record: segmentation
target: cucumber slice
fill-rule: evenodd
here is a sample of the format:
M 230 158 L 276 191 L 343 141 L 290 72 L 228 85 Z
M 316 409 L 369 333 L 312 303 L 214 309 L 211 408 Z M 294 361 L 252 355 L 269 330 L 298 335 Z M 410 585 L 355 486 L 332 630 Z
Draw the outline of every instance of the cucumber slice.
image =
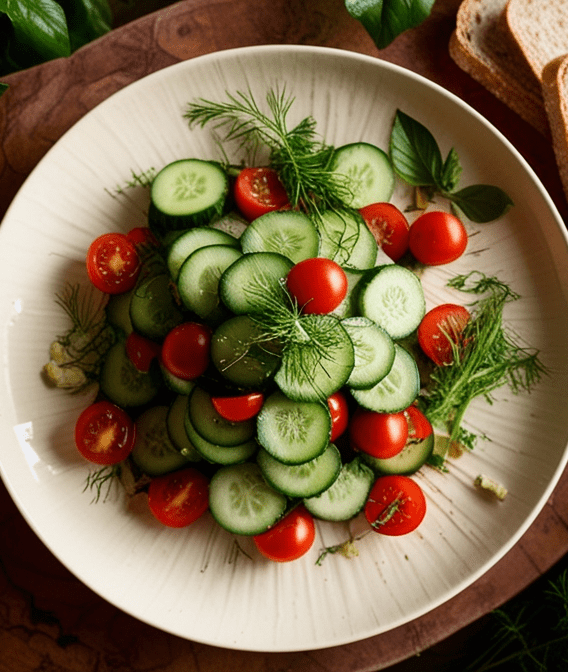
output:
M 301 401 L 323 401 L 345 384 L 351 374 L 355 362 L 353 343 L 339 320 L 331 315 L 314 315 L 304 315 L 297 320 L 298 340 L 287 345 L 283 353 L 281 365 L 274 378 L 281 391 L 292 400 Z
M 256 252 L 245 254 L 228 267 L 220 278 L 219 287 L 219 293 L 222 301 L 234 314 L 253 314 L 266 312 L 274 302 L 284 303 L 286 299 L 283 287 L 285 279 L 293 264 L 288 258 L 275 252 Z
M 185 260 L 179 271 L 177 285 L 180 298 L 184 306 L 202 319 L 217 325 L 223 319 L 227 317 L 227 312 L 224 306 L 220 303 L 219 290 L 219 280 L 223 272 L 242 255 L 241 251 L 232 246 L 224 245 L 210 245 L 196 250 Z
M 184 428 L 189 440 L 201 457 L 213 464 L 222 465 L 229 465 L 242 463 L 251 458 L 258 449 L 258 444 L 253 438 L 241 444 L 232 446 L 221 446 L 208 441 L 199 434 L 192 423 L 190 416 L 187 413 L 184 418 Z
M 188 463 L 188 459 L 176 448 L 170 439 L 167 427 L 168 406 L 160 405 L 149 408 L 136 419 L 136 439 L 131 455 L 137 466 L 146 474 L 150 476 L 157 476 L 168 473 L 180 468 Z
M 197 432 L 207 441 L 214 444 L 224 446 L 236 446 L 250 440 L 256 434 L 256 419 L 239 422 L 234 422 L 227 420 L 220 415 L 214 407 L 209 393 L 199 387 L 195 387 L 189 399 L 188 412 L 191 423 Z
M 185 229 L 208 224 L 213 217 L 221 215 L 229 189 L 229 182 L 226 174 L 219 164 L 198 159 L 182 159 L 166 165 L 154 178 L 151 188 L 151 202 L 149 214 L 149 224 L 154 233 L 160 238 L 169 231 Z
M 377 243 L 361 215 L 355 210 L 346 210 L 341 212 L 329 211 L 324 211 L 321 216 L 321 225 L 319 229 L 321 242 L 318 256 L 330 258 L 340 265 L 357 269 L 369 269 L 374 267 L 377 259 Z
M 267 482 L 275 489 L 292 498 L 300 498 L 316 496 L 331 486 L 338 476 L 341 470 L 341 454 L 335 445 L 330 443 L 322 454 L 310 461 L 297 465 L 291 465 L 285 464 L 271 456 L 266 450 L 262 449 L 257 453 L 257 461 Z
M 422 439 L 408 442 L 401 452 L 390 458 L 381 459 L 362 452 L 361 459 L 375 472 L 379 474 L 393 474 L 410 475 L 416 472 L 427 462 L 434 449 L 434 434 L 432 434 Z
M 244 231 L 248 227 L 248 222 L 241 215 L 235 212 L 230 212 L 210 222 L 210 227 L 221 230 L 237 239 L 239 239 Z
M 211 346 L 211 360 L 215 368 L 229 381 L 234 384 L 245 388 L 262 389 L 272 378 L 281 361 L 279 346 L 275 341 L 263 341 L 261 327 L 246 315 L 232 317 L 220 325 L 212 335 Z
M 361 284 L 358 298 L 360 314 L 371 319 L 384 329 L 395 340 L 407 337 L 418 327 L 425 313 L 425 301 L 424 292 L 420 280 L 413 272 L 406 268 L 395 264 L 388 264 L 377 268 L 369 272 Z
M 110 295 L 105 309 L 106 317 L 107 321 L 126 338 L 133 330 L 132 323 L 130 317 L 130 304 L 132 295 L 134 290 L 119 294 L 114 294 Z
M 394 192 L 395 181 L 394 172 L 389 157 L 383 150 L 372 144 L 363 142 L 356 142 L 337 148 L 333 156 L 330 167 L 342 184 L 346 181 L 346 185 L 350 195 L 347 199 L 347 205 L 353 208 L 358 209 L 376 202 L 389 202 Z
M 319 519 L 336 522 L 349 520 L 358 514 L 364 506 L 375 479 L 374 472 L 357 458 L 348 463 L 344 464 L 339 475 L 330 487 L 317 496 L 305 498 L 303 502 L 307 510 Z
M 167 388 L 176 394 L 188 396 L 195 386 L 195 380 L 186 380 L 179 377 L 172 373 L 160 362 L 160 368 L 164 382 Z
M 274 211 L 263 215 L 252 221 L 242 235 L 241 244 L 244 253 L 259 252 L 277 252 L 289 258 L 294 264 L 305 259 L 318 256 L 319 236 L 317 228 L 311 219 L 303 213 L 295 211 Z
M 169 437 L 176 449 L 189 461 L 195 462 L 202 460 L 201 456 L 190 441 L 185 430 L 185 417 L 187 413 L 187 409 L 189 397 L 183 394 L 179 394 L 169 406 L 166 422 Z
M 354 269 L 343 266 L 343 269 L 347 279 L 348 285 L 347 293 L 342 302 L 331 314 L 341 319 L 357 316 L 359 312 L 358 303 L 358 287 L 359 283 L 365 276 L 366 270 L 362 269 Z
M 394 343 L 387 332 L 370 319 L 362 317 L 345 318 L 342 323 L 353 343 L 355 359 L 354 367 L 347 381 L 347 385 L 356 389 L 365 389 L 374 386 L 388 374 L 394 361 L 395 353 Z
M 99 381 L 100 385 L 100 391 L 116 404 L 122 407 L 132 407 L 145 405 L 154 399 L 160 389 L 160 376 L 156 374 L 156 367 L 151 367 L 149 373 L 141 373 L 133 364 L 126 353 L 124 341 L 119 341 L 109 349 L 102 367 Z
M 220 526 L 232 533 L 249 536 L 259 534 L 265 531 L 277 522 L 284 513 L 287 505 L 287 498 L 267 484 L 258 465 L 254 463 L 242 463 L 244 464 L 225 466 L 220 468 L 211 479 L 209 491 L 209 503 L 211 513 Z
M 202 247 L 210 245 L 227 245 L 238 248 L 240 247 L 239 242 L 236 238 L 223 231 L 209 227 L 197 227 L 185 231 L 170 244 L 167 254 L 166 262 L 171 279 L 176 281 L 178 277 L 180 269 L 183 263 L 193 252 Z
M 367 409 L 382 413 L 393 413 L 401 411 L 407 408 L 415 401 L 420 389 L 420 380 L 419 371 L 415 360 L 411 354 L 399 344 L 395 344 L 395 357 L 390 371 L 379 383 L 368 389 L 351 389 L 351 394 L 360 405 Z
M 130 308 L 130 318 L 134 330 L 149 339 L 159 341 L 164 338 L 172 328 L 182 323 L 184 316 L 176 303 L 170 287 L 170 277 L 166 274 L 161 274 L 146 279 L 137 287 L 131 297 Z
M 331 416 L 327 404 L 316 402 L 299 402 L 291 400 L 282 393 L 278 391 L 271 394 L 266 400 L 256 419 L 258 441 L 272 457 L 286 464 L 300 464 L 310 461 L 322 454 L 328 446 L 331 433 Z

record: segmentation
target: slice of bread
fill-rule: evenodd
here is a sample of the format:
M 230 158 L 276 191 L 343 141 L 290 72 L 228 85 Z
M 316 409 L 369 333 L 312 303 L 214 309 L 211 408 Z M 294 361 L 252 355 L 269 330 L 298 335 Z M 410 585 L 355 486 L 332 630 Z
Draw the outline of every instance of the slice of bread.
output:
M 508 0 L 505 13 L 508 29 L 524 55 L 527 63 L 539 81 L 542 81 L 542 76 L 545 66 L 556 58 L 568 52 L 568 0 Z
M 542 87 L 546 110 L 548 115 L 556 159 L 564 191 L 568 200 L 568 53 L 557 57 L 545 65 L 542 71 Z
M 451 57 L 464 70 L 544 135 L 548 136 L 549 132 L 540 83 L 516 43 L 512 38 L 505 20 L 505 11 L 508 0 L 463 0 L 458 10 L 456 28 L 451 37 L 449 48 Z M 556 0 L 567 4 L 568 0 Z M 549 0 L 535 0 L 545 2 Z

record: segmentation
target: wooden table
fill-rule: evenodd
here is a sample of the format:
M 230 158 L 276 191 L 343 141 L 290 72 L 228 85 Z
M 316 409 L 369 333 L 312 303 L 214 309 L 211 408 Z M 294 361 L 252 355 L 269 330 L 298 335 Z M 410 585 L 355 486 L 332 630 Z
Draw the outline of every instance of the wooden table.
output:
M 304 44 L 328 46 L 364 53 L 404 66 L 444 86 L 480 112 L 506 136 L 533 167 L 568 223 L 568 206 L 564 198 L 550 145 L 544 138 L 458 68 L 447 53 L 459 0 L 438 0 L 430 17 L 423 25 L 399 37 L 389 48 L 379 52 L 361 25 L 347 14 L 343 0 L 204 0 L 184 0 L 127 24 L 65 59 L 3 78 L 11 87 L 0 100 L 0 219 L 27 175 L 56 140 L 83 115 L 114 92 L 149 73 L 180 61 L 225 48 L 262 44 Z M 0 672 L 24 672 L 57 668 L 80 672 L 105 669 L 204 672 L 226 670 L 310 672 L 360 672 L 382 669 L 432 646 L 512 598 L 548 569 L 568 551 L 568 475 L 564 476 L 536 521 L 517 544 L 497 565 L 461 594 L 421 618 L 385 634 L 361 642 L 322 651 L 279 654 L 236 652 L 198 644 L 173 637 L 127 616 L 87 589 L 49 553 L 25 522 L 0 483 Z

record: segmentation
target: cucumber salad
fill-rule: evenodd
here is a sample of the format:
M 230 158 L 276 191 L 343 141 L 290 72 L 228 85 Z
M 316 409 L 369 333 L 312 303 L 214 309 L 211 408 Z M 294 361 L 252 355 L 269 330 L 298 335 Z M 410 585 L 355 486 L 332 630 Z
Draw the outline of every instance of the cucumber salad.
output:
M 394 117 L 388 148 L 358 141 L 336 148 L 317 137 L 315 119 L 308 117 L 290 129 L 286 118 L 294 100 L 284 92 L 270 90 L 263 107 L 248 93 L 227 94 L 226 102 L 199 100 L 190 103 L 185 114 L 190 127 L 211 125 L 220 137 L 223 159 L 183 158 L 134 178 L 137 185 L 149 188 L 148 222 L 130 231 L 105 233 L 95 239 L 85 254 L 89 287 L 67 286 L 56 298 L 72 320 L 71 329 L 53 343 L 45 372 L 51 383 L 77 392 L 97 384 L 97 398 L 80 414 L 73 433 L 78 450 L 94 467 L 86 481 L 99 495 L 102 485 L 119 480 L 129 496 L 140 495 L 153 515 L 167 527 L 186 527 L 208 511 L 216 523 L 232 534 L 251 536 L 260 555 L 275 561 L 292 561 L 306 554 L 316 538 L 315 520 L 350 521 L 359 515 L 370 531 L 394 536 L 413 532 L 425 518 L 428 501 L 413 474 L 423 468 L 446 469 L 449 452 L 472 449 L 476 438 L 462 424 L 469 402 L 507 384 L 513 392 L 529 391 L 545 372 L 536 352 L 522 346 L 501 320 L 504 305 L 520 297 L 498 279 L 475 271 L 453 277 L 449 284 L 464 295 L 464 302 L 427 308 L 423 287 L 430 266 L 449 264 L 461 257 L 469 244 L 465 220 L 481 223 L 496 221 L 513 203 L 497 186 L 475 185 L 458 189 L 462 169 L 454 148 L 444 160 L 435 139 L 424 126 L 399 110 Z M 410 185 L 413 200 L 404 211 L 390 203 L 398 180 Z M 482 474 L 475 484 L 503 499 L 506 489 Z M 230 162 L 222 148 L 236 145 L 243 163 Z M 269 155 L 261 164 L 256 158 L 261 150 Z

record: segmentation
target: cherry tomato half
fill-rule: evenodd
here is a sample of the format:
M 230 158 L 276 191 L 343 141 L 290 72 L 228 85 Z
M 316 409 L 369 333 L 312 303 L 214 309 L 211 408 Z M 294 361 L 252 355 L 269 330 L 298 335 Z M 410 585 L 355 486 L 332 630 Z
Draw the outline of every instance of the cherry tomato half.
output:
M 255 545 L 259 552 L 268 559 L 278 562 L 289 562 L 297 559 L 309 551 L 315 539 L 315 525 L 312 515 L 301 505 L 295 508 L 269 530 L 253 537 Z
M 392 413 L 380 413 L 364 409 L 359 407 L 354 413 L 350 425 L 350 441 L 353 448 L 366 453 L 380 459 L 393 457 L 402 451 L 408 438 L 408 422 L 404 412 Z
M 389 203 L 374 203 L 361 208 L 359 211 L 378 244 L 393 261 L 398 261 L 408 249 L 409 235 L 409 225 L 406 217 L 397 207 Z
M 331 416 L 332 426 L 330 438 L 330 442 L 333 442 L 346 431 L 348 425 L 349 413 L 347 401 L 342 392 L 338 391 L 328 397 L 327 401 Z
M 152 361 L 159 356 L 161 348 L 159 344 L 135 332 L 131 332 L 128 336 L 125 343 L 125 347 L 127 355 L 138 371 L 145 373 L 149 371 Z
M 367 520 L 376 532 L 388 535 L 395 536 L 406 534 L 414 530 L 420 525 L 426 514 L 426 499 L 420 486 L 410 477 L 399 475 L 387 475 L 378 477 L 371 490 L 364 509 L 364 513 Z
M 211 397 L 211 401 L 217 413 L 227 420 L 234 422 L 246 421 L 256 416 L 260 411 L 264 402 L 264 395 L 259 392 L 252 392 L 247 394 L 228 397 Z
M 421 263 L 427 265 L 443 265 L 456 260 L 464 253 L 468 240 L 467 232 L 463 224 L 457 217 L 450 213 L 441 211 L 429 211 L 419 216 L 410 227 L 409 240 L 409 248 L 414 257 Z
M 108 401 L 102 400 L 87 407 L 80 415 L 76 423 L 74 433 L 75 443 L 81 455 L 91 462 L 103 465 L 110 465 L 117 464 L 125 459 L 131 452 L 135 442 L 135 425 L 131 418 L 124 410 Z
M 408 442 L 412 441 L 414 442 L 421 441 L 429 436 L 433 433 L 433 427 L 429 420 L 419 408 L 413 405 L 407 408 L 404 412 L 407 418 L 408 426 Z
M 286 281 L 287 288 L 305 314 L 326 314 L 331 312 L 339 306 L 347 294 L 348 284 L 346 275 L 342 268 L 335 262 L 324 257 L 308 258 L 296 264 L 289 271 Z
M 194 380 L 203 374 L 209 365 L 210 357 L 211 330 L 208 326 L 194 322 L 185 322 L 173 328 L 166 336 L 162 345 L 161 360 L 164 367 L 173 375 L 183 380 Z
M 275 171 L 267 167 L 249 167 L 242 170 L 236 178 L 234 189 L 234 196 L 237 207 L 246 218 L 251 221 L 262 215 L 289 205 L 288 196 Z
M 146 246 L 159 247 L 160 244 L 154 234 L 149 227 L 135 227 L 126 234 L 127 239 L 136 246 Z
M 134 287 L 141 268 L 140 260 L 135 246 L 124 234 L 116 233 L 107 233 L 100 236 L 93 241 L 89 247 L 86 258 L 86 266 L 88 275 L 91 281 L 96 288 L 108 294 L 115 294 L 127 292 Z
M 209 503 L 209 481 L 206 476 L 193 467 L 189 467 L 181 470 L 153 478 L 148 489 L 148 504 L 153 515 L 163 524 L 169 527 L 179 528 L 187 526 L 194 522 L 207 510 Z
M 456 304 L 442 304 L 428 311 L 421 321 L 417 331 L 419 345 L 425 354 L 438 365 L 448 365 L 453 362 L 454 354 L 452 344 L 459 345 L 464 330 L 471 317 L 469 311 L 463 306 Z

